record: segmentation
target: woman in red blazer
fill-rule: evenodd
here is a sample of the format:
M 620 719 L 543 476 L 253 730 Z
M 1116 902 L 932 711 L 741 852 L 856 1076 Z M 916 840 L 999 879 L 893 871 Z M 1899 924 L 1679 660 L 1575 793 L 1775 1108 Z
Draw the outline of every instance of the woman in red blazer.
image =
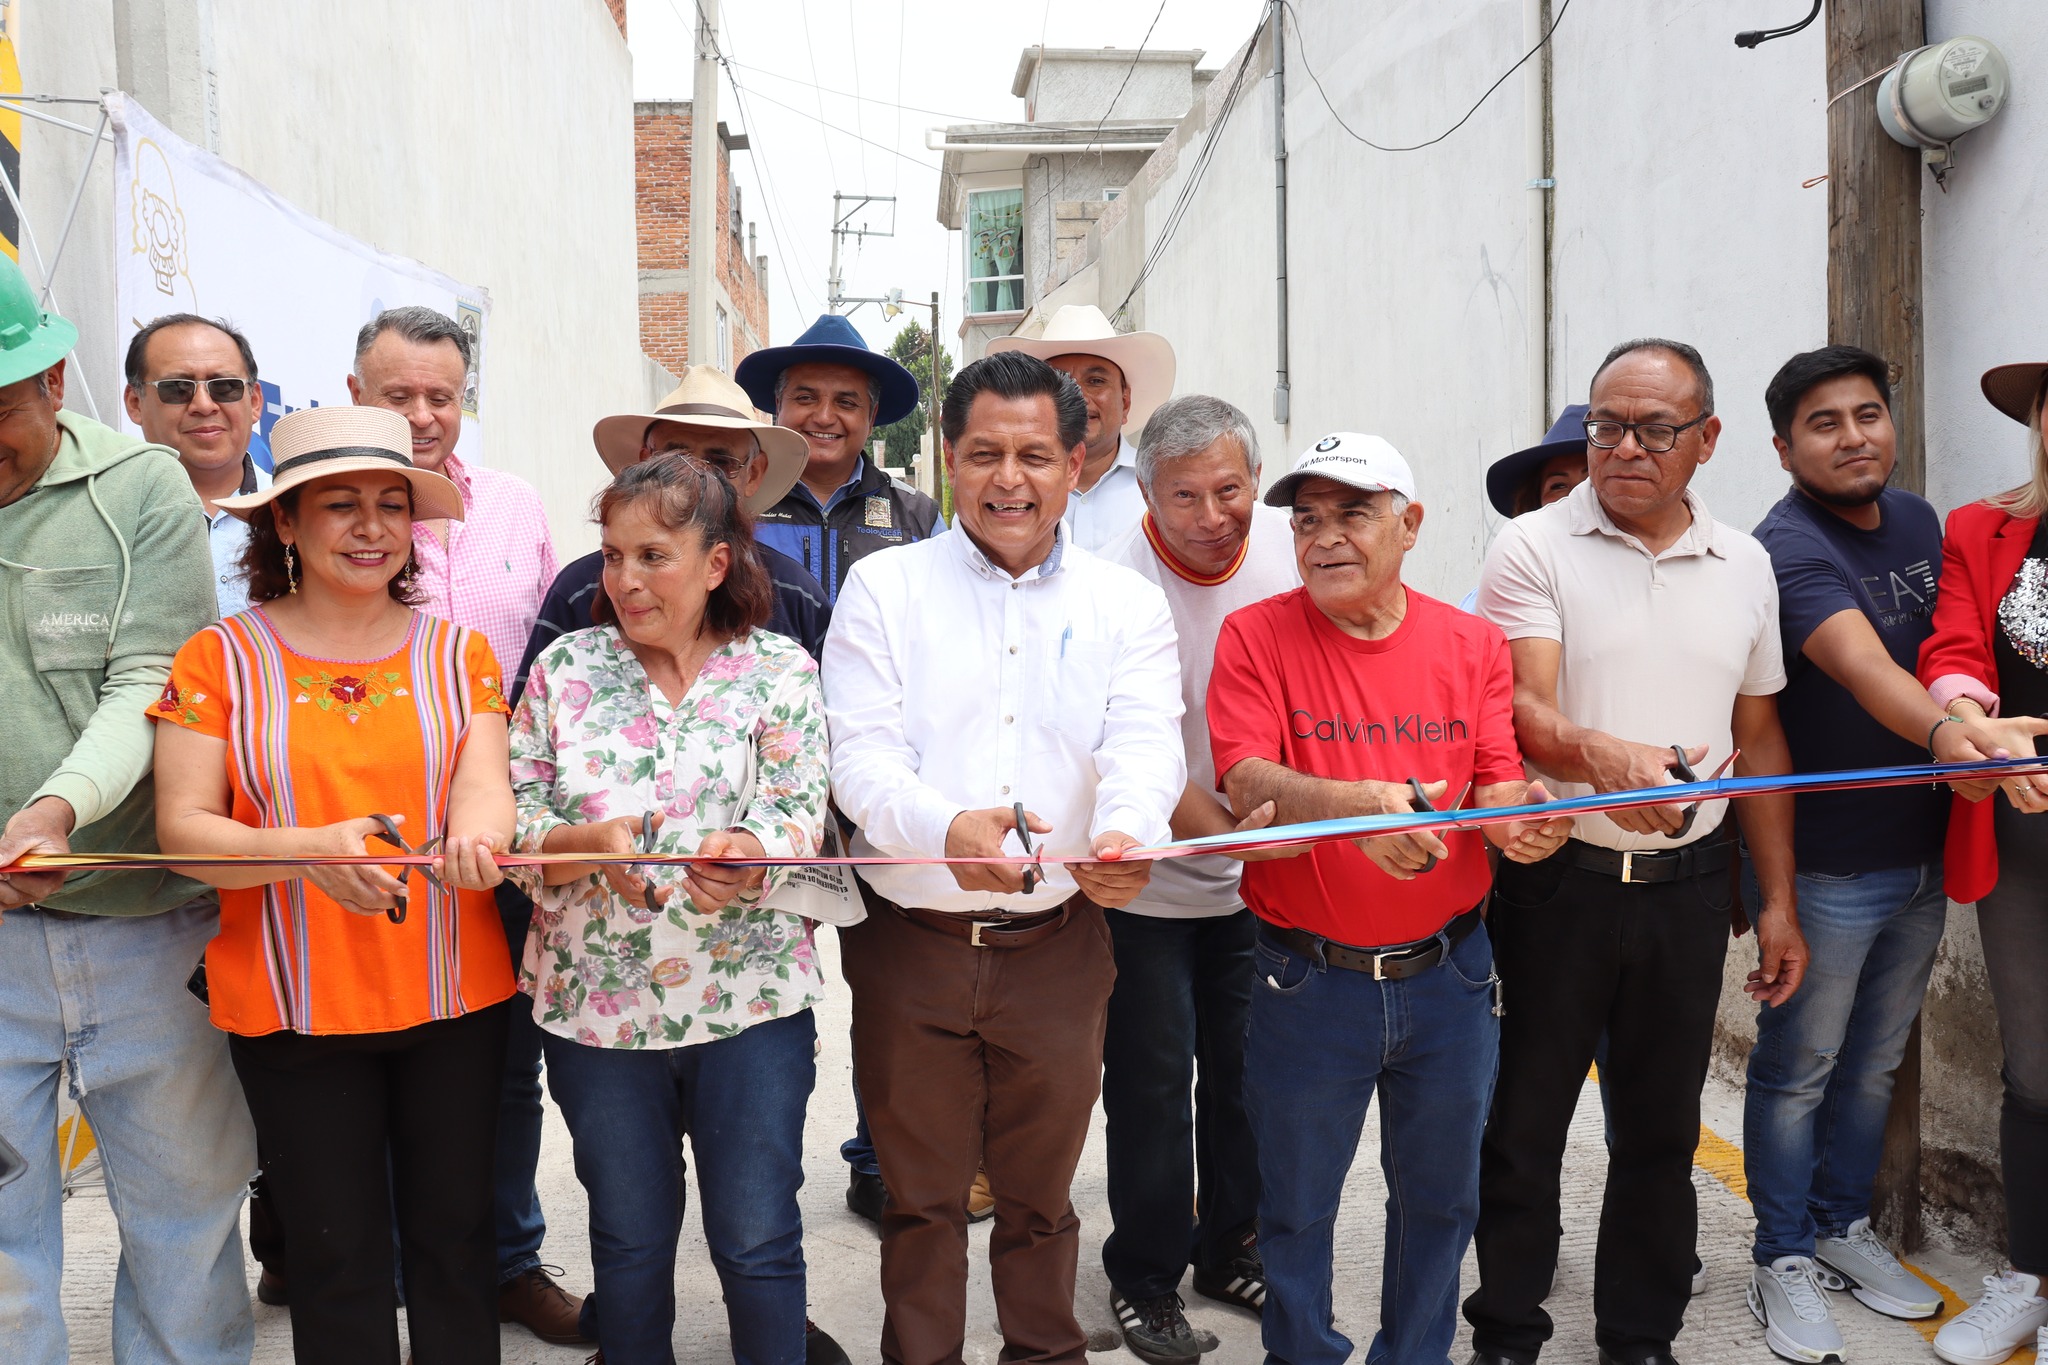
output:
M 1986 1295 L 1942 1329 L 1933 1343 L 1943 1359 L 1973 1365 L 1999 1361 L 2048 1325 L 2048 1053 L 2048 819 L 2048 777 L 2019 777 L 1992 784 L 1958 784 L 1945 851 L 1946 890 L 1958 902 L 1977 902 L 1984 956 L 2005 1052 L 2001 1145 L 2012 1270 L 1986 1279 Z M 2029 482 L 2005 493 L 1954 510 L 1947 522 L 1933 633 L 1922 647 L 1918 677 L 1950 717 L 1995 740 L 1996 752 L 2032 754 L 2048 723 L 2035 718 L 2048 712 L 2048 457 L 2042 438 L 2048 364 L 2003 365 L 1983 375 L 1982 387 L 1993 405 L 2030 428 Z

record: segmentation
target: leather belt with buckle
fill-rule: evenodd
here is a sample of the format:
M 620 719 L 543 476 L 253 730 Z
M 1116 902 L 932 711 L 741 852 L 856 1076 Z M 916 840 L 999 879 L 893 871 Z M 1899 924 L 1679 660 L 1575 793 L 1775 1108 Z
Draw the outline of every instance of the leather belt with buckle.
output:
M 981 916 L 889 904 L 890 908 L 915 923 L 966 939 L 971 946 L 979 948 L 1012 948 L 1028 946 L 1050 936 L 1066 922 L 1072 904 L 1079 896 L 1050 910 L 1011 916 Z
M 1259 932 L 1301 956 L 1321 961 L 1329 966 L 1368 974 L 1376 981 L 1403 980 L 1439 965 L 1451 947 L 1455 947 L 1480 924 L 1482 916 L 1478 907 L 1454 917 L 1438 934 L 1404 944 L 1370 948 L 1354 947 L 1291 928 L 1262 924 Z
M 1576 839 L 1568 840 L 1559 854 L 1568 865 L 1618 879 L 1625 884 L 1652 884 L 1685 881 L 1724 872 L 1732 862 L 1734 845 L 1730 839 L 1714 837 L 1676 849 L 1622 851 L 1598 847 Z

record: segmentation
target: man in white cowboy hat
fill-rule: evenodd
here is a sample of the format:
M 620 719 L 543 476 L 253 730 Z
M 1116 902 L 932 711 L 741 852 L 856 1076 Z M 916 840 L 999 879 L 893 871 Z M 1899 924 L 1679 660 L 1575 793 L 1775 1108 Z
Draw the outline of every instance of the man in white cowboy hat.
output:
M 739 362 L 733 376 L 758 409 L 773 413 L 778 424 L 802 434 L 809 452 L 800 480 L 757 517 L 756 539 L 797 559 L 824 584 L 828 601 L 834 601 L 853 564 L 867 554 L 924 539 L 943 529 L 939 506 L 932 498 L 881 471 L 864 452 L 873 429 L 899 420 L 918 407 L 920 389 L 914 377 L 891 357 L 872 351 L 854 325 L 841 315 L 823 315 L 791 345 L 754 351 Z
M 62 1174 L 56 1137 L 58 1088 L 69 1085 L 94 1131 L 121 1234 L 121 1268 L 113 1299 L 115 1360 L 220 1365 L 249 1362 L 254 1344 L 238 1217 L 256 1159 L 253 1129 L 225 1042 L 184 987 L 219 921 L 212 891 L 170 872 L 0 874 L 0 1134 L 22 1149 L 29 1169 L 0 1192 L 0 1321 L 9 1365 L 58 1365 L 68 1357 L 61 1291 Z M 7 698 L 8 761 L 0 766 L 0 868 L 27 854 L 157 850 L 149 706 L 161 693 L 176 649 L 215 619 L 213 576 L 202 505 L 174 452 L 62 410 L 73 325 L 40 309 L 15 263 L 0 264 L 0 560 L 0 686 Z
M 1145 508 L 1137 473 L 1137 448 L 1126 432 L 1142 433 L 1147 418 L 1173 391 L 1176 363 L 1172 348 L 1163 336 L 1149 332 L 1119 333 L 1095 305 L 1068 305 L 1055 312 L 1039 338 L 1003 337 L 988 344 L 989 354 L 1016 349 L 1043 359 L 1076 380 L 1087 406 L 1086 456 L 1076 486 L 1070 493 L 1066 523 L 1074 542 L 1091 551 L 1100 551 L 1136 524 Z
M 723 471 L 753 515 L 780 500 L 800 478 L 809 448 L 800 434 L 759 419 L 748 397 L 729 376 L 712 366 L 693 366 L 653 412 L 605 416 L 594 425 L 593 444 L 613 475 L 643 460 L 682 455 Z M 500 1112 L 497 1166 L 501 1275 L 508 1266 L 520 1275 L 537 1266 L 545 1224 L 535 1183 L 541 1142 L 541 1035 L 531 1018 L 516 1011 L 508 1044 L 505 1092 Z M 516 706 L 532 662 L 561 635 L 590 626 L 592 600 L 602 589 L 603 555 L 594 551 L 564 566 L 548 590 L 525 648 L 511 701 Z M 755 547 L 774 584 L 774 608 L 767 627 L 796 641 L 817 658 L 831 615 L 823 587 L 799 562 L 758 540 Z M 523 945 L 532 912 L 532 901 L 507 882 L 497 894 L 515 956 Z M 543 1323 L 551 1330 L 542 1338 L 566 1345 L 579 1340 L 575 1318 Z M 809 1358 L 821 1362 L 841 1358 L 826 1335 L 813 1327 Z M 564 1306 L 582 1303 L 547 1281 Z

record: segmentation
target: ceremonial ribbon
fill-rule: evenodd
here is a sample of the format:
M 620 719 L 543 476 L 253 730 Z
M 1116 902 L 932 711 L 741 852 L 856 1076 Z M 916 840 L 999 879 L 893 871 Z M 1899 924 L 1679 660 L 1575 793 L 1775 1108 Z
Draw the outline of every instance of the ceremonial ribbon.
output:
M 2048 756 L 1764 776 L 1726 777 L 1520 805 L 1386 814 L 1308 822 L 1185 840 L 1123 852 L 1122 862 L 1308 845 L 1399 833 L 1466 831 L 1492 825 L 1769 794 L 1841 791 L 1932 783 L 1961 778 L 1993 778 L 2048 774 Z M 972 857 L 766 857 L 756 859 L 637 853 L 494 854 L 497 866 L 596 865 L 680 866 L 707 864 L 742 867 L 928 865 L 1048 866 L 1102 861 L 1094 854 Z M 356 856 L 310 856 L 78 853 L 27 855 L 0 874 L 140 870 L 233 866 L 298 867 L 351 865 L 437 867 L 440 854 L 367 854 Z

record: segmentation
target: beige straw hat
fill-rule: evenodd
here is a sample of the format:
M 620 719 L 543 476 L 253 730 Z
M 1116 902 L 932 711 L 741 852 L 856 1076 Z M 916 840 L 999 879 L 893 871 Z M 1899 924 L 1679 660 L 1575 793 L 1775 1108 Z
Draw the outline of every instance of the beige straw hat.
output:
M 754 433 L 768 462 L 761 486 L 744 504 L 755 515 L 778 504 L 801 477 L 808 459 L 808 443 L 800 433 L 759 419 L 747 393 L 726 373 L 710 365 L 687 366 L 679 386 L 664 398 L 655 412 L 613 415 L 600 419 L 593 428 L 593 444 L 614 475 L 639 461 L 647 428 L 656 421 L 672 421 L 688 425 Z
M 466 511 L 458 488 L 446 475 L 416 467 L 410 458 L 411 428 L 403 416 L 382 407 L 337 405 L 302 409 L 282 417 L 271 430 L 269 441 L 274 460 L 273 481 L 269 487 L 250 494 L 218 500 L 217 506 L 245 520 L 253 510 L 312 480 L 350 472 L 391 472 L 394 466 L 412 485 L 412 516 L 414 520 L 463 519 Z
M 987 354 L 1012 349 L 1049 361 L 1063 355 L 1084 354 L 1104 357 L 1120 369 L 1132 393 L 1124 430 L 1139 434 L 1155 408 L 1172 394 L 1177 367 L 1171 344 L 1160 334 L 1149 332 L 1118 333 L 1106 315 L 1095 305 L 1066 305 L 1055 311 L 1038 337 L 1006 336 L 988 342 Z

